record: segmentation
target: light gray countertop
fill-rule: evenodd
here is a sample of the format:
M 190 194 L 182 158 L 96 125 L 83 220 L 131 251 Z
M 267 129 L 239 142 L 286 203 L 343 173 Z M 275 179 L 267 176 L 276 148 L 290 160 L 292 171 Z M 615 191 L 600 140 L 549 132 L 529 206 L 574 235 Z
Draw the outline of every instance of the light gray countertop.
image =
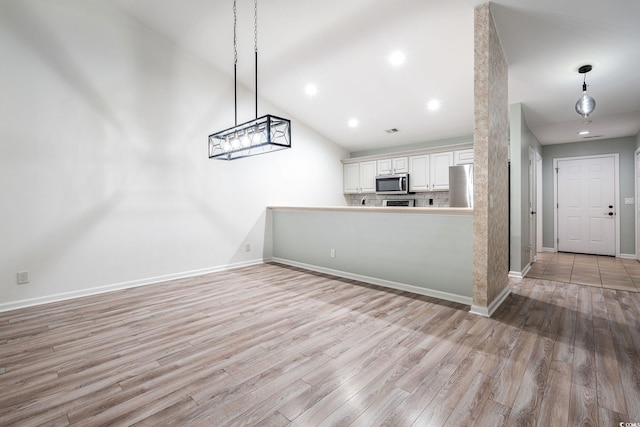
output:
M 345 212 L 369 212 L 392 213 L 421 214 L 469 215 L 473 215 L 473 208 L 428 207 L 391 207 L 369 206 L 269 206 L 266 208 L 271 210 L 300 211 L 322 211 Z

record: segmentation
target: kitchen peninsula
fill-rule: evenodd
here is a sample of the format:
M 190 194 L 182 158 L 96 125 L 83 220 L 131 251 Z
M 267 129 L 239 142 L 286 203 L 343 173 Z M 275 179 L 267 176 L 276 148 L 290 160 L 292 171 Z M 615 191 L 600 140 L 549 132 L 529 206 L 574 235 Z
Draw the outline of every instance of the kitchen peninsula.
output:
M 387 287 L 471 305 L 473 292 L 473 279 L 472 234 L 473 208 L 372 207 L 362 206 L 316 207 L 284 207 L 274 206 L 267 208 L 267 248 L 273 249 L 270 257 L 273 261 Z

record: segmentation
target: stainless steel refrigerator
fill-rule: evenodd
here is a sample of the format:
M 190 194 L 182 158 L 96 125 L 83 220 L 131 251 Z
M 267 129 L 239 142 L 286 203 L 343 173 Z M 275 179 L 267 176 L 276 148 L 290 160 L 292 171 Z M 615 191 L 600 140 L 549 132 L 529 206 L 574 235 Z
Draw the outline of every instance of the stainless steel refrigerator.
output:
M 473 165 L 469 164 L 467 165 L 450 166 L 449 171 L 449 207 L 465 207 L 469 208 L 473 207 Z

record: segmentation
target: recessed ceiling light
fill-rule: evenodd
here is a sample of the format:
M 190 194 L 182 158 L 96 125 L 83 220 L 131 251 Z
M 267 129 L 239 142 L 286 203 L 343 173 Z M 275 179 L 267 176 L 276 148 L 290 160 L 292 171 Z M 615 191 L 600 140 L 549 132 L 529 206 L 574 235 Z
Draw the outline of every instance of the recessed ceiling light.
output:
M 578 132 L 579 135 L 587 135 L 591 132 L 587 130 L 583 131 Z
M 397 67 L 401 65 L 405 62 L 406 57 L 404 53 L 401 51 L 396 51 L 389 55 L 388 59 L 391 65 L 395 67 Z
M 348 122 L 348 126 L 352 128 L 354 128 L 358 127 L 359 123 L 359 121 L 355 118 L 351 118 Z
M 314 96 L 317 94 L 318 90 L 317 86 L 314 84 L 308 84 L 305 88 L 305 93 L 309 96 Z
M 439 109 L 440 107 L 440 101 L 433 99 L 435 100 L 431 100 L 427 103 L 427 107 L 430 111 L 434 111 Z

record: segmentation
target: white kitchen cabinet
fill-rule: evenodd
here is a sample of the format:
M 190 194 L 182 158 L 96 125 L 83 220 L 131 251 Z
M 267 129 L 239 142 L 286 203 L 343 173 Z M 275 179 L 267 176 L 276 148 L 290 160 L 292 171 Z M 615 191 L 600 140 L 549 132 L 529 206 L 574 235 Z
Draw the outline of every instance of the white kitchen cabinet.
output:
M 454 157 L 454 152 L 443 152 L 441 153 L 434 153 L 430 155 L 430 189 L 433 191 L 444 191 L 449 189 L 449 167 L 453 165 Z
M 409 168 L 409 192 L 422 192 L 430 190 L 430 155 L 426 154 L 424 155 L 412 156 L 408 158 Z
M 391 175 L 393 170 L 392 163 L 392 159 L 387 159 L 377 160 L 377 171 L 378 175 Z
M 409 169 L 408 164 L 408 157 L 400 157 L 396 158 L 392 158 L 379 160 L 377 162 L 377 175 L 389 175 L 403 173 L 408 173 Z
M 351 163 L 349 164 L 343 164 L 343 192 L 346 194 L 350 194 L 359 193 L 360 186 L 359 181 L 359 163 Z
M 464 150 L 458 150 L 454 151 L 454 165 L 473 164 L 474 160 L 474 149 L 466 149 Z
M 368 161 L 366 162 L 344 164 L 343 169 L 343 192 L 346 194 L 375 193 L 376 161 Z
M 376 161 L 360 162 L 360 185 L 361 193 L 375 193 L 375 179 L 377 171 L 376 166 Z
M 399 157 L 397 158 L 392 158 L 393 173 L 395 174 L 404 173 L 409 173 L 408 157 Z

